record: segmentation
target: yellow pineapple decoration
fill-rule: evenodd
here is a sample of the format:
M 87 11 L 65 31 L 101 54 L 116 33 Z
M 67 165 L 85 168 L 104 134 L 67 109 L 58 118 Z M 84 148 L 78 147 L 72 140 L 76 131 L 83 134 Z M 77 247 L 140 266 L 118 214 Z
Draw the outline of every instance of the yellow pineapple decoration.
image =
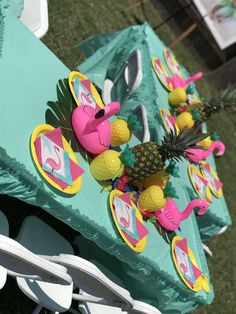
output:
M 194 126 L 195 122 L 191 113 L 187 112 L 184 112 L 179 115 L 178 115 L 176 119 L 176 123 L 180 131 L 183 131 L 181 130 L 192 128 Z
M 206 137 L 205 139 L 197 143 L 199 144 L 199 145 L 205 149 L 208 149 L 211 145 L 213 142 L 214 141 L 219 141 L 219 134 L 218 136 L 217 132 L 213 131 L 215 132 L 212 132 L 211 136 Z
M 198 143 L 199 145 L 205 149 L 207 149 L 211 146 L 212 142 L 211 138 L 209 135 L 208 137 Z
M 156 185 L 152 185 L 141 193 L 139 196 L 138 203 L 141 210 L 146 211 L 154 211 L 158 209 L 160 209 L 166 205 L 166 201 L 167 201 L 164 195 L 162 188 Z
M 92 174 L 95 179 L 101 181 L 106 180 L 110 180 L 120 176 L 122 173 L 124 169 L 125 165 L 129 165 L 133 167 L 135 162 L 135 158 L 134 154 L 130 151 L 128 146 L 128 144 L 123 152 L 123 153 L 118 152 L 114 150 L 109 150 L 105 151 L 99 155 L 94 159 L 92 161 L 90 165 L 90 170 Z
M 131 114 L 128 118 L 128 120 L 122 119 L 117 119 L 111 122 L 111 145 L 114 146 L 119 146 L 123 144 L 128 143 L 131 137 L 132 133 L 132 131 L 140 131 L 142 128 L 138 120 L 136 115 Z
M 181 103 L 185 103 L 187 99 L 187 94 L 185 90 L 185 89 L 178 87 L 180 88 L 177 88 L 172 91 L 168 94 L 168 99 L 170 104 L 173 105 L 180 105 Z
M 121 164 L 121 162 L 119 157 L 120 153 L 116 151 L 112 150 L 109 150 L 105 151 L 99 155 L 94 159 L 92 161 L 90 165 L 90 170 L 94 178 L 99 181 L 108 180 L 112 179 L 119 171 L 120 169 L 122 173 Z
M 146 189 L 151 186 L 153 185 L 157 185 L 163 188 L 166 186 L 168 179 L 169 181 L 170 175 L 170 174 L 165 171 L 167 170 L 164 169 L 145 179 L 141 182 L 140 183 L 141 187 Z
M 162 208 L 166 205 L 167 199 L 167 197 L 173 197 L 178 198 L 178 197 L 175 190 L 170 182 L 169 181 L 164 190 L 159 186 L 157 185 L 152 185 L 150 186 L 139 195 L 138 202 L 139 207 L 142 211 L 146 211 L 150 212 L 155 211 Z

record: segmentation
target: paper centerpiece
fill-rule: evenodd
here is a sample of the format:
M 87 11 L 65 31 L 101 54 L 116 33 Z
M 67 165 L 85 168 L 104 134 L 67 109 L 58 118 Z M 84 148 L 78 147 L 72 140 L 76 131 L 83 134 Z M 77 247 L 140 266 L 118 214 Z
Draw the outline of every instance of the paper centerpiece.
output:
M 169 68 L 173 75 L 178 75 L 182 77 L 183 76 L 180 65 L 179 65 L 177 61 L 172 53 L 169 48 L 165 48 L 163 51 L 164 57 L 167 64 Z
M 209 204 L 211 203 L 211 194 L 210 190 L 208 186 L 208 182 L 203 176 L 199 170 L 194 166 L 193 165 L 189 165 L 188 167 L 188 171 L 189 177 L 194 189 L 200 198 L 204 200 Z
M 207 180 L 208 184 L 209 187 L 214 196 L 215 196 L 218 198 L 222 197 L 223 194 L 222 189 L 223 184 L 222 183 L 219 179 L 218 175 L 217 174 L 213 169 L 208 162 L 203 161 L 199 163 L 200 170 L 204 178 Z
M 154 57 L 153 59 L 152 57 L 152 65 L 155 72 L 158 78 L 163 85 L 168 91 L 172 91 L 173 90 L 173 86 L 171 82 L 169 82 L 169 78 L 170 78 L 168 73 L 165 67 L 159 58 Z
M 171 129 L 174 134 L 177 133 L 178 135 L 179 131 L 177 124 L 176 124 L 174 116 L 171 115 L 169 111 L 162 108 L 160 110 L 160 116 L 162 120 L 165 130 L 169 133 L 170 133 Z
M 142 252 L 146 245 L 146 239 L 148 231 L 144 224 L 141 213 L 139 211 L 136 206 L 131 199 L 129 193 L 123 193 L 118 190 L 113 190 L 110 194 L 110 206 L 113 218 L 118 231 L 123 239 L 130 248 L 136 252 Z
M 31 153 L 36 166 L 43 178 L 51 185 L 58 190 L 68 194 L 74 194 L 78 192 L 81 186 L 82 182 L 81 174 L 85 171 L 79 166 L 73 151 L 68 143 L 63 136 L 60 128 L 56 129 L 49 125 L 43 124 L 36 127 L 31 136 Z
M 76 71 L 72 71 L 69 76 L 69 86 L 72 94 L 75 101 L 78 106 L 83 105 L 87 105 L 95 109 L 96 107 L 98 108 L 102 108 L 105 106 L 104 105 L 99 94 L 98 94 L 97 90 L 90 80 L 84 75 L 81 73 Z
M 185 284 L 192 290 L 196 292 L 202 289 L 208 293 L 210 289 L 209 286 L 209 282 L 205 275 L 203 275 L 199 267 L 195 257 L 187 242 L 187 238 L 182 238 L 178 236 L 175 236 L 172 241 L 172 257 L 177 271 L 179 275 Z

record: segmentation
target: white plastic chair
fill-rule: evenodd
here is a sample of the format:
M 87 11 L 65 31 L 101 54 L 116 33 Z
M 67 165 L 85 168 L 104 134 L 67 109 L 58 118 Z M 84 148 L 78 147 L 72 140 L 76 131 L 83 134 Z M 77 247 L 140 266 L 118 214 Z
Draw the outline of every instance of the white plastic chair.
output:
M 221 228 L 217 234 L 217 235 L 221 235 L 222 234 L 228 229 L 228 225 L 225 225 L 225 226 Z
M 35 216 L 28 216 L 23 222 L 19 233 L 17 237 L 17 241 L 36 254 L 43 255 L 50 255 L 59 254 L 63 252 L 70 254 L 74 254 L 73 248 L 67 240 L 66 240 L 59 234 Z M 56 312 L 64 312 L 69 310 L 72 301 L 73 283 L 69 286 L 55 284 L 51 282 L 37 282 L 37 286 L 29 280 L 22 278 L 17 278 L 17 283 L 20 289 L 31 299 L 39 304 L 34 311 L 34 314 L 39 313 L 43 306 L 44 307 Z
M 131 310 L 134 304 L 134 301 L 127 290 L 118 285 L 107 277 L 104 273 L 100 271 L 98 267 L 92 263 L 80 257 L 70 255 L 62 254 L 59 256 L 55 256 L 50 259 L 52 261 L 60 264 L 66 267 L 69 273 L 73 279 L 75 286 L 81 289 L 80 294 L 74 294 L 72 298 L 80 302 L 87 302 L 95 304 L 102 304 L 105 308 L 109 305 L 115 308 L 118 307 L 120 311 Z
M 85 302 L 80 304 L 79 307 L 80 311 L 84 314 L 122 314 L 122 313 L 127 314 L 162 314 L 159 310 L 152 306 L 144 302 L 133 300 L 133 306 L 132 308 L 127 310 L 127 312 L 122 311 L 121 308 L 116 308 L 113 306 L 105 306 L 101 304 L 97 303 Z M 99 269 L 111 280 L 117 284 L 122 288 L 123 284 L 121 280 L 114 274 L 107 269 L 107 268 L 100 264 L 96 261 L 92 261 L 94 265 L 96 265 L 98 269 Z M 85 294 L 85 291 L 81 293 Z M 126 289 L 123 290 L 127 291 Z
M 202 246 L 204 251 L 207 256 L 212 257 L 213 255 L 213 254 L 209 247 L 203 243 L 202 242 Z
M 53 311 L 65 311 L 69 309 L 72 301 L 72 292 L 73 286 L 71 277 L 67 273 L 67 269 L 62 266 L 46 260 L 33 253 L 16 241 L 6 236 L 0 235 L 0 264 L 7 269 L 7 274 L 16 278 L 18 284 L 22 291 L 39 305 L 33 313 L 39 313 L 39 310 L 44 306 Z M 51 293 L 52 287 L 54 288 L 54 293 Z M 50 291 L 48 288 L 50 285 Z
M 20 19 L 31 32 L 33 32 L 36 37 L 41 38 L 47 33 L 49 25 L 48 18 L 48 9 L 47 0 L 24 0 L 24 6 Z
M 6 217 L 3 212 L 0 211 L 0 234 L 5 235 L 3 236 L 8 236 L 9 234 L 9 226 L 8 221 Z M 7 269 L 1 266 L 0 265 L 0 288 L 1 290 L 4 286 L 6 282 L 7 278 Z M 1 262 L 0 264 L 1 265 Z
M 121 103 L 126 101 L 131 93 L 138 88 L 142 80 L 142 68 L 141 53 L 139 49 L 138 49 L 133 52 L 125 63 L 125 65 L 117 75 L 113 81 L 109 79 L 105 79 L 104 84 L 102 91 L 102 98 L 105 105 L 108 105 L 112 100 L 117 101 L 119 100 Z M 127 87 L 126 88 L 127 93 L 123 100 L 117 99 L 112 99 L 112 90 L 115 89 L 117 83 L 121 77 L 123 74 L 124 76 Z
M 134 133 L 139 140 L 143 143 L 150 141 L 150 133 L 148 123 L 147 113 L 146 109 L 144 105 L 138 105 L 134 111 L 134 114 L 136 114 L 140 123 L 141 123 L 142 129 L 141 131 L 134 131 Z
M 38 218 L 33 216 L 28 216 L 23 223 L 17 238 L 19 242 L 35 253 L 41 255 L 41 257 L 65 266 L 68 272 L 73 278 L 73 284 L 90 295 L 88 296 L 73 294 L 73 299 L 86 302 L 87 301 L 118 306 L 124 309 L 130 309 L 133 305 L 133 300 L 130 296 L 129 292 L 112 282 L 95 266 L 91 263 L 74 255 L 74 253 L 70 243 L 49 226 Z M 17 283 L 23 292 L 33 300 L 34 296 L 30 290 L 30 287 L 26 281 L 17 279 Z M 52 295 L 52 299 L 57 295 L 58 289 L 52 286 L 48 285 L 42 287 L 42 290 L 47 288 L 47 293 Z M 37 300 L 46 307 L 50 309 L 50 302 L 49 304 L 42 300 Z M 76 312 L 70 308 L 69 311 Z M 59 313 L 63 311 L 58 308 Z
M 98 267 L 91 262 L 77 256 L 73 256 L 72 247 L 70 250 L 70 244 L 54 230 L 38 218 L 33 216 L 30 216 L 25 219 L 23 223 L 17 239 L 23 244 L 44 258 L 54 263 L 60 264 L 66 268 L 68 273 L 72 278 L 75 287 L 80 288 L 80 294 L 73 294 L 73 299 L 78 301 L 86 306 L 95 307 L 95 309 L 89 313 L 98 314 L 97 307 L 103 306 L 103 313 L 124 313 L 123 311 L 128 311 L 125 313 L 139 314 L 161 314 L 158 310 L 151 306 L 143 302 L 133 300 L 128 291 L 105 275 L 101 265 Z M 29 289 L 24 287 L 24 282 L 18 280 L 18 284 L 26 293 L 31 298 Z M 58 252 L 64 252 L 72 250 L 67 254 L 58 254 Z M 68 311 L 77 312 L 70 308 Z M 54 251 L 56 255 L 52 255 Z

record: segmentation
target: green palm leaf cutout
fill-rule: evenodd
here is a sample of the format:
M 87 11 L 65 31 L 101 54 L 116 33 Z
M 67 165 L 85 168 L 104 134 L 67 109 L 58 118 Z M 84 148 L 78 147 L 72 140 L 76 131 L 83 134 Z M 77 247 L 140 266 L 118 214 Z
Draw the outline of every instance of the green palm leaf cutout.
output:
M 168 197 L 175 198 L 179 199 L 178 194 L 177 196 L 176 191 L 171 182 L 168 182 L 166 186 L 163 191 L 165 196 Z
M 174 177 L 178 178 L 180 177 L 179 174 L 179 168 L 180 167 L 176 166 L 176 162 L 174 161 L 170 161 L 170 163 L 169 164 L 165 170 L 166 172 Z
M 56 128 L 59 127 L 61 128 L 63 135 L 70 144 L 73 151 L 80 153 L 85 160 L 89 162 L 89 156 L 85 150 L 78 142 L 74 134 L 71 123 L 71 117 L 72 113 L 77 107 L 71 93 L 69 88 L 68 80 L 67 78 L 58 81 L 57 88 L 57 101 L 48 101 L 47 105 L 50 107 L 46 110 L 45 117 L 46 123 L 51 125 Z

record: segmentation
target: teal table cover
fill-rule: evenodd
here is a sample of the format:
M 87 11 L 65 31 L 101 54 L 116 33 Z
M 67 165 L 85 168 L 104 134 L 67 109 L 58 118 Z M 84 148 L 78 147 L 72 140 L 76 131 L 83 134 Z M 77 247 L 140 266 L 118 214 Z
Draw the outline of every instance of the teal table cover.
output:
M 24 7 L 24 0 L 0 0 L 0 5 L 3 10 L 3 11 L 7 9 L 11 10 L 14 15 L 18 17 L 20 17 L 23 9 Z
M 95 245 L 95 258 L 102 260 L 104 255 L 110 263 L 111 269 L 124 279 L 126 286 L 135 298 L 149 303 L 156 307 L 164 313 L 185 313 L 191 311 L 201 303 L 211 303 L 214 295 L 212 285 L 208 294 L 202 290 L 196 293 L 190 290 L 180 279 L 176 271 L 172 260 L 170 246 L 150 222 L 146 223 L 149 233 L 145 250 L 138 254 L 129 249 L 119 235 L 113 222 L 108 204 L 108 193 L 101 191 L 101 187 L 93 178 L 90 173 L 88 164 L 79 153 L 75 153 L 80 165 L 84 170 L 82 188 L 78 194 L 71 196 L 65 196 L 56 191 L 47 184 L 38 173 L 32 160 L 29 146 L 31 134 L 36 126 L 45 122 L 45 113 L 48 107 L 46 102 L 57 99 L 57 86 L 58 80 L 68 77 L 70 71 L 19 21 L 11 10 L 6 10 L 4 20 L 4 31 L 2 53 L 0 60 L 1 75 L 0 86 L 0 192 L 40 207 L 82 234 L 88 240 L 87 247 Z M 210 280 L 210 276 L 197 227 L 195 216 L 193 213 L 189 218 L 181 223 L 181 230 L 177 230 L 177 234 L 187 238 L 201 270 Z M 177 204 L 182 211 L 189 202 L 189 196 L 184 192 L 183 186 L 179 185 L 177 189 L 177 193 L 183 193 L 181 199 L 177 200 Z M 77 241 L 81 247 L 81 253 L 86 251 L 83 247 L 83 240 L 80 235 Z M 131 145 L 137 143 L 137 139 L 133 137 Z
M 137 49 L 141 51 L 143 78 L 139 88 L 132 92 L 127 101 L 122 105 L 121 114 L 127 115 L 133 111 L 137 106 L 141 104 L 145 105 L 147 111 L 149 127 L 151 135 L 151 139 L 160 143 L 164 133 L 159 112 L 160 108 L 170 110 L 167 97 L 168 93 L 156 76 L 151 63 L 152 57 L 157 57 L 167 66 L 163 54 L 165 46 L 153 31 L 147 23 L 139 26 L 132 26 L 122 31 L 107 35 L 107 39 L 103 33 L 99 42 L 100 35 L 94 35 L 77 46 L 85 55 L 88 59 L 77 67 L 79 70 L 90 78 L 98 87 L 102 89 L 105 77 L 113 81 L 124 65 L 130 54 Z M 224 196 L 219 199 L 213 196 L 211 204 L 206 214 L 202 217 L 197 218 L 201 236 L 203 240 L 217 234 L 223 226 L 231 224 L 231 220 Z M 122 83 L 122 76 L 117 85 L 118 93 L 122 99 L 127 92 Z M 212 168 L 216 170 L 214 159 L 212 155 L 206 160 L 211 164 Z M 182 182 L 193 190 L 189 184 L 189 179 L 186 177 L 186 182 Z M 185 77 L 189 74 L 182 67 Z

